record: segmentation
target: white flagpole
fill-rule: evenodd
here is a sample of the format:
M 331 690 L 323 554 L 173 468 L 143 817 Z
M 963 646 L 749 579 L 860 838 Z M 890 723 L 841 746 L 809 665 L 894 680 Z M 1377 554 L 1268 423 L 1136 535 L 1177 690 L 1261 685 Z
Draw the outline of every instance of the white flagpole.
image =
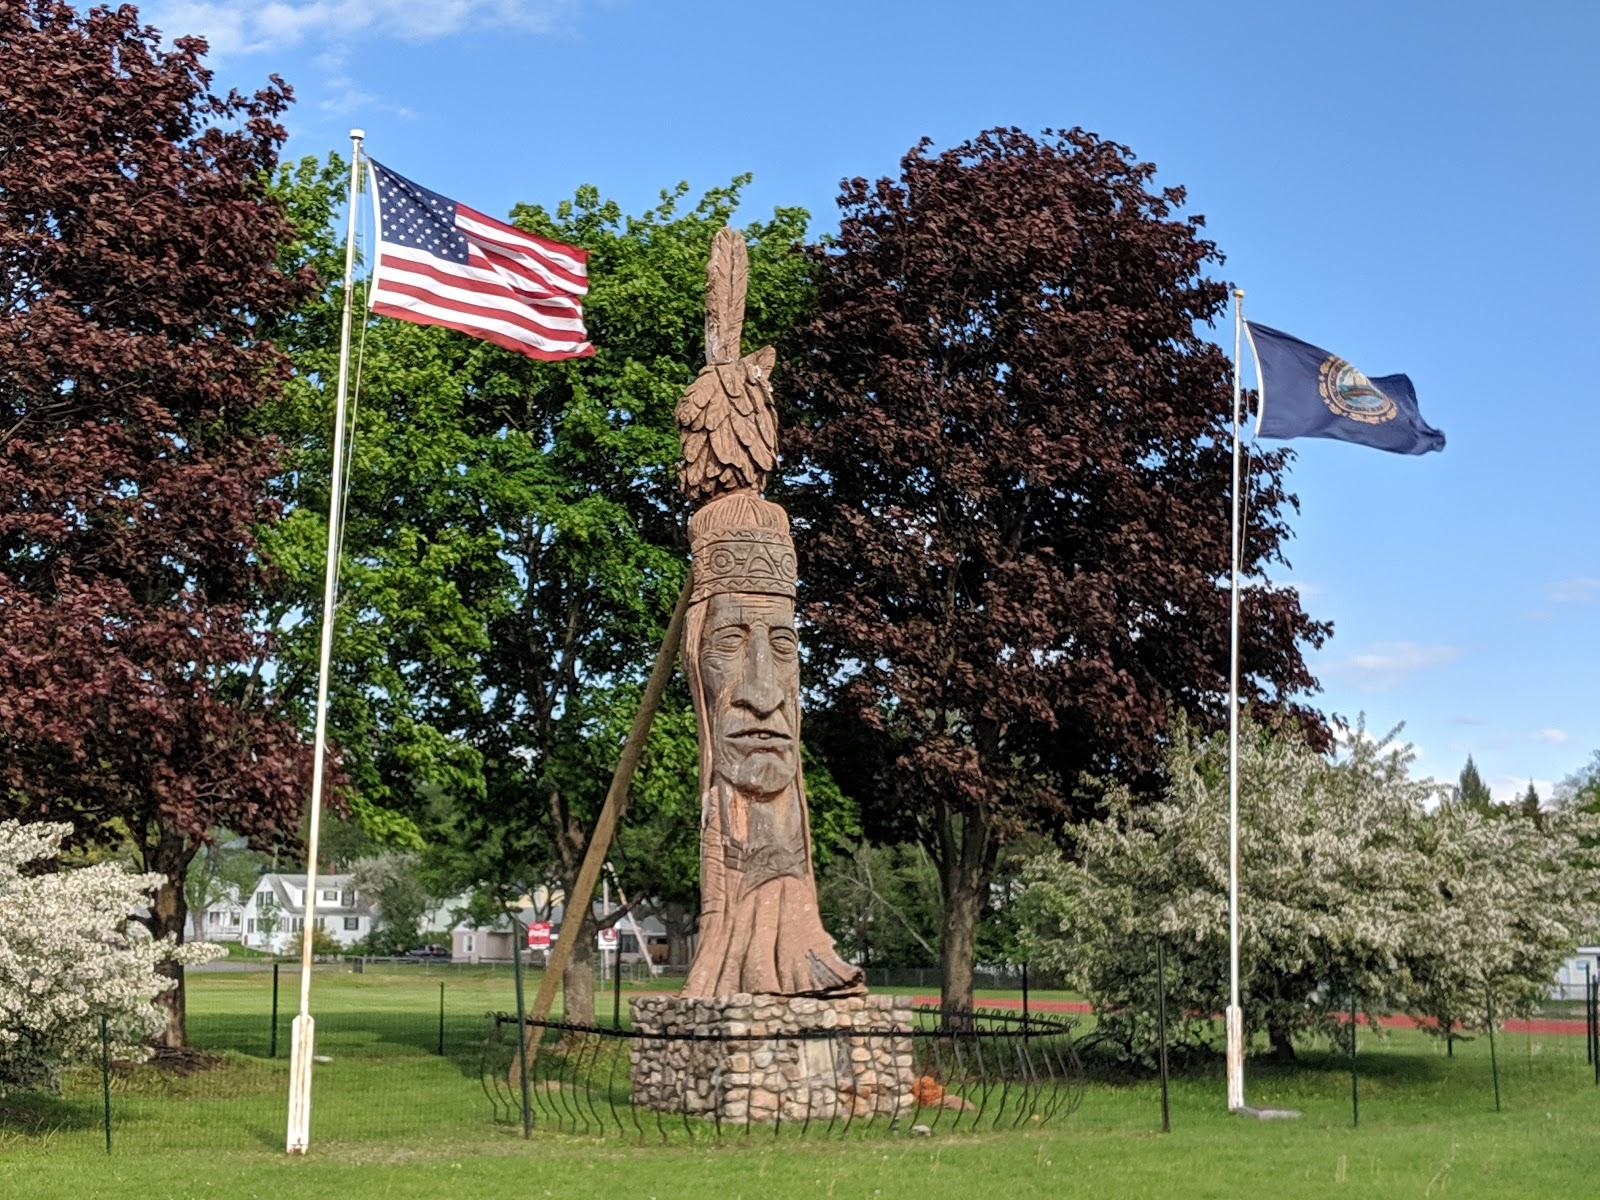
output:
M 1240 602 L 1239 581 L 1241 532 L 1240 525 L 1241 339 L 1243 290 L 1233 290 L 1234 308 L 1233 403 L 1231 555 L 1230 569 L 1231 599 L 1229 709 L 1229 948 L 1230 1000 L 1226 1015 L 1227 1061 L 1227 1102 L 1230 1112 L 1244 1109 L 1244 1054 L 1239 976 L 1239 910 L 1238 755 Z
M 343 300 L 339 364 L 337 377 L 324 589 L 314 743 L 314 767 L 308 829 L 302 935 L 299 1012 L 293 1022 L 287 1124 L 287 1152 L 305 1154 L 309 1141 L 314 1025 L 309 1009 L 313 933 L 315 926 L 318 850 L 326 754 L 327 701 L 335 614 L 339 547 L 342 541 L 344 448 L 352 317 L 352 297 L 359 174 L 364 131 L 353 128 Z

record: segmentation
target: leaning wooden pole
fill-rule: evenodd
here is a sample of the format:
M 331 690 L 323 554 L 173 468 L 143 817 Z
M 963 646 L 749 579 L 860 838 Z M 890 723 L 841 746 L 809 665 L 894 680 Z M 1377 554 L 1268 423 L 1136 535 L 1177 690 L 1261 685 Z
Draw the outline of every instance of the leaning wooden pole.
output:
M 540 987 L 526 1018 L 527 1022 L 540 1022 L 548 1016 L 560 981 L 575 949 L 581 914 L 587 909 L 607 855 L 639 761 L 663 693 L 675 669 L 692 586 L 692 569 L 684 580 L 632 726 L 617 763 L 607 795 L 571 894 L 565 898 L 564 923 L 572 932 L 555 939 Z M 523 1026 L 527 1070 L 531 1070 L 541 1042 L 531 1025 Z M 513 1086 L 517 1083 L 519 1064 L 514 1062 L 511 1068 Z

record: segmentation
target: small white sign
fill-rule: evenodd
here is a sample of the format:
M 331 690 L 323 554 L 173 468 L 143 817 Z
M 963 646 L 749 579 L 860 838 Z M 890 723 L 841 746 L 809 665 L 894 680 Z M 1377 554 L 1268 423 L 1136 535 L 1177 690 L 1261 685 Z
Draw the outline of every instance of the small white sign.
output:
M 614 927 L 599 930 L 597 934 L 597 947 L 603 950 L 616 950 L 619 945 L 619 937 L 618 930 Z

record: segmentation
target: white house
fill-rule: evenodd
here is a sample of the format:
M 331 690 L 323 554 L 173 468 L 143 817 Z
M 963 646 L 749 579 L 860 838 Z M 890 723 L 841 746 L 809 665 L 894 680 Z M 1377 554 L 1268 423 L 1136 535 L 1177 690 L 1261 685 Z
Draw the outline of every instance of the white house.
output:
M 300 874 L 266 873 L 258 879 L 251 894 L 241 902 L 231 897 L 207 906 L 204 922 L 208 937 L 217 940 L 237 940 L 247 947 L 281 953 L 293 952 L 304 926 L 306 875 Z M 347 947 L 371 933 L 377 912 L 356 894 L 352 874 L 318 876 L 314 920 L 342 947 Z
M 236 889 L 229 888 L 229 894 L 207 906 L 201 917 L 201 928 L 206 942 L 241 942 L 244 926 L 244 907 L 237 895 Z
M 1600 944 L 1578 946 L 1575 954 L 1561 965 L 1552 989 L 1553 999 L 1582 1000 L 1589 978 L 1600 974 Z

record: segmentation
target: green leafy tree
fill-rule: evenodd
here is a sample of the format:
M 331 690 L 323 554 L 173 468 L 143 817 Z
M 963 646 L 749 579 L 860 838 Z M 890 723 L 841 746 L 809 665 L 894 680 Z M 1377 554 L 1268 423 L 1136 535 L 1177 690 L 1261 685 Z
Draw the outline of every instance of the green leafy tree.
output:
M 1558 784 L 1555 793 L 1556 806 L 1560 808 L 1576 808 L 1595 813 L 1600 813 L 1600 750 L 1596 750 L 1589 763 L 1564 779 Z
M 353 882 L 357 894 L 377 909 L 377 920 L 366 941 L 367 952 L 382 955 L 401 954 L 416 945 L 420 924 L 426 912 L 436 901 L 424 884 L 420 873 L 418 854 L 411 852 L 390 851 L 357 861 L 352 868 Z
M 881 846 L 860 842 L 842 849 L 819 873 L 818 891 L 824 922 L 837 939 L 842 953 L 865 966 L 880 964 L 898 966 L 936 964 L 942 915 L 938 871 L 924 848 L 914 842 Z
M 1520 815 L 1534 819 L 1538 818 L 1541 811 L 1542 802 L 1534 783 L 1530 780 L 1527 790 L 1522 794 L 1517 803 L 1517 808 Z
M 431 859 L 506 900 L 551 877 L 570 889 L 606 788 L 631 703 L 654 656 L 687 565 L 676 477 L 675 401 L 703 361 L 704 264 L 712 236 L 737 208 L 741 178 L 692 202 L 681 185 L 644 213 L 631 216 L 587 186 L 552 210 L 520 205 L 511 217 L 520 226 L 588 249 L 592 287 L 584 310 L 597 355 L 582 361 L 539 363 L 445 330 L 380 319 L 362 334 L 360 399 L 354 431 L 331 712 L 353 811 L 371 836 L 398 847 L 448 841 Z M 337 205 L 338 161 L 306 163 L 278 178 L 287 208 L 308 224 L 298 253 L 324 270 L 324 295 L 281 335 L 299 369 L 271 423 L 290 448 L 292 468 L 279 482 L 289 514 L 264 547 L 284 582 L 269 618 L 278 627 L 281 686 L 306 706 L 315 678 L 316 628 L 306 620 L 320 588 L 330 422 L 325 392 L 313 383 L 335 369 L 337 293 L 322 224 Z M 809 298 L 809 266 L 796 249 L 807 219 L 799 209 L 781 209 L 746 228 L 750 246 L 750 339 L 774 341 L 796 322 Z M 629 863 L 685 884 L 683 842 L 699 824 L 690 770 L 681 786 L 644 787 L 629 824 L 669 823 L 681 836 L 658 862 L 623 845 Z M 566 1011 L 581 1020 L 593 1010 L 589 957 L 579 955 L 564 978 Z M 669 710 L 653 752 L 665 769 L 683 756 L 685 724 Z M 635 887 L 683 896 L 690 892 L 640 874 Z M 574 935 L 591 945 L 594 919 L 584 912 Z
M 1470 754 L 1460 774 L 1455 796 L 1457 802 L 1474 811 L 1485 813 L 1491 811 L 1493 804 L 1490 790 L 1482 779 L 1473 759 Z
M 205 911 L 210 905 L 229 899 L 241 901 L 247 898 L 268 862 L 267 856 L 250 849 L 243 839 L 234 837 L 224 830 L 218 830 L 210 843 L 202 847 L 190 864 L 184 883 L 186 902 L 192 927 L 192 940 L 205 941 Z

